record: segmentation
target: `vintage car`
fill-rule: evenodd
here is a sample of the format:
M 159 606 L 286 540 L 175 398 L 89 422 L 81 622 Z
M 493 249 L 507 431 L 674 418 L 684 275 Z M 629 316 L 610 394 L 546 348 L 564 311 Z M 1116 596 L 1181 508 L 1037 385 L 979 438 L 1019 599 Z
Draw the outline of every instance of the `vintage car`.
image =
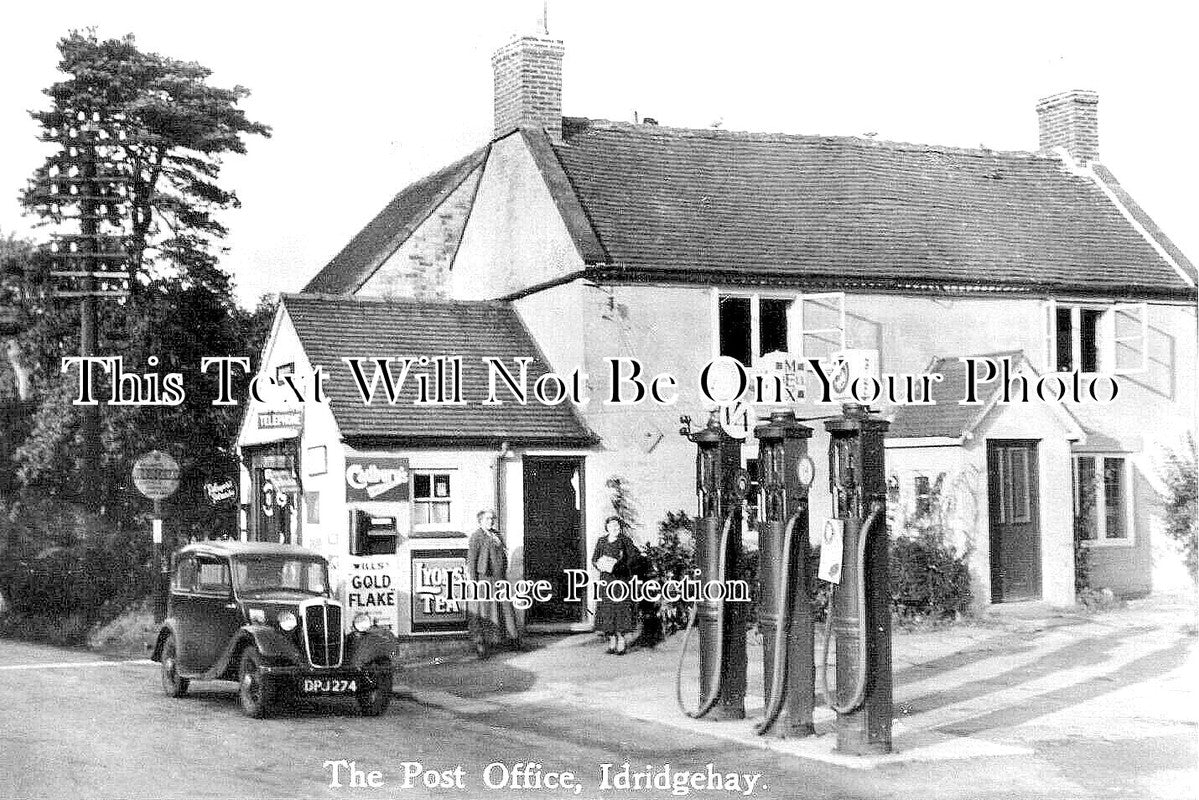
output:
M 350 633 L 343 635 L 343 606 L 331 596 L 328 563 L 321 555 L 298 546 L 255 542 L 215 541 L 190 544 L 173 555 L 168 611 L 154 645 L 152 659 L 161 662 L 161 683 L 166 694 L 176 698 L 186 693 L 191 680 L 237 680 L 242 710 L 251 717 L 264 718 L 282 696 L 337 696 L 355 697 L 362 714 L 374 717 L 384 712 L 390 701 L 398 643 L 392 632 L 376 627 L 369 616 L 361 613 L 352 620 Z

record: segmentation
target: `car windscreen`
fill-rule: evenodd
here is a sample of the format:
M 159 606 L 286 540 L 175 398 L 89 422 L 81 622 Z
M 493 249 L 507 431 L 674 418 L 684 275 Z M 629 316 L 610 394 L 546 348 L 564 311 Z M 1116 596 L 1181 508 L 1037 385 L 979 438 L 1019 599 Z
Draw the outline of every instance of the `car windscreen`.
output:
M 296 591 L 314 594 L 325 594 L 329 592 L 328 574 L 325 562 L 311 559 L 270 556 L 245 556 L 235 560 L 233 564 L 234 582 L 238 594 L 249 594 L 267 591 Z

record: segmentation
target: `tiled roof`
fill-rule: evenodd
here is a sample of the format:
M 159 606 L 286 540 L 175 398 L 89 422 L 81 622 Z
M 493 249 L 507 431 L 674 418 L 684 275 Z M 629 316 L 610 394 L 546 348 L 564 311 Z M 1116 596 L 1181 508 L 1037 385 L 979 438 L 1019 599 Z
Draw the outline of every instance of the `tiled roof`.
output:
M 531 397 L 534 380 L 550 370 L 512 307 L 505 303 L 487 302 L 387 300 L 305 295 L 283 295 L 283 305 L 296 330 L 311 364 L 325 366 L 330 407 L 344 438 L 400 440 L 415 444 L 445 443 L 460 446 L 496 442 L 585 445 L 593 441 L 568 402 L 551 407 L 537 402 Z M 380 386 L 371 405 L 364 404 L 345 358 L 408 357 L 462 356 L 464 406 L 414 406 L 416 374 L 433 370 L 416 366 L 402 389 L 398 404 L 388 404 Z M 528 372 L 529 404 L 516 404 L 500 383 L 500 405 L 480 405 L 487 396 L 488 372 L 483 356 L 500 357 L 516 375 L 515 357 L 532 357 Z
M 484 147 L 442 169 L 415 182 L 403 190 L 334 257 L 305 287 L 304 293 L 350 294 L 356 291 L 374 272 L 486 158 L 488 147 Z
M 1134 227 L 1093 179 L 1072 173 L 1056 158 L 1033 154 L 902 144 L 854 138 L 740 133 L 570 119 L 565 140 L 551 144 L 610 266 L 647 273 L 708 271 L 729 276 L 770 276 L 845 284 L 887 284 L 920 289 L 940 286 L 1092 291 L 1119 295 L 1131 292 L 1194 295 L 1194 290 Z
M 982 384 L 979 398 L 981 405 L 963 405 L 958 402 L 967 397 L 967 364 L 957 356 L 935 359 L 926 372 L 944 375 L 944 381 L 931 384 L 931 395 L 936 405 L 904 405 L 899 407 L 886 434 L 886 438 L 932 438 L 943 437 L 959 439 L 978 425 L 992 395 L 1000 390 L 1000 380 Z M 987 358 L 999 364 L 1005 358 L 1009 359 L 1013 373 L 1025 357 L 1019 350 L 974 356 L 979 359 Z

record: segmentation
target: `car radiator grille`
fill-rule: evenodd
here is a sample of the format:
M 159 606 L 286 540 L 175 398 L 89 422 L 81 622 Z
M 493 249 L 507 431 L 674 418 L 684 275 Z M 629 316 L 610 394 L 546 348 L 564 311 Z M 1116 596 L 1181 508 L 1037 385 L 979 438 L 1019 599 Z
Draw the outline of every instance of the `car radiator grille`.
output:
M 313 666 L 324 667 L 338 666 L 341 662 L 342 632 L 342 608 L 335 604 L 320 604 L 307 607 L 304 611 L 304 621 L 306 641 L 310 660 Z

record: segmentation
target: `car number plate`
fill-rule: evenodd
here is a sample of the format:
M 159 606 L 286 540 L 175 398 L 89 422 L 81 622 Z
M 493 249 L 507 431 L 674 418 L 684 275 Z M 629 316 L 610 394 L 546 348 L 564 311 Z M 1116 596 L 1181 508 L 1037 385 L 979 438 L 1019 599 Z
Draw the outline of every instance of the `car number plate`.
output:
M 301 691 L 305 694 L 311 694 L 324 695 L 353 693 L 357 691 L 357 680 L 346 679 L 304 678 L 301 683 Z

